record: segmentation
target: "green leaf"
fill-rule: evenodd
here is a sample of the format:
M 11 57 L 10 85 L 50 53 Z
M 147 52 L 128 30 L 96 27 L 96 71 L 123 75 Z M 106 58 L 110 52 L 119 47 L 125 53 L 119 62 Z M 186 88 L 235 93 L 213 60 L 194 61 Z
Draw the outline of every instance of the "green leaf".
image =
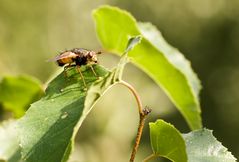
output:
M 214 137 L 211 130 L 205 129 L 201 129 L 203 130 L 197 130 L 183 135 L 184 138 L 186 142 L 186 146 L 188 157 L 188 162 L 236 162 L 236 160 L 234 156 Z
M 18 139 L 18 135 L 16 131 L 16 121 L 12 120 L 8 120 L 10 121 L 4 121 L 0 126 L 0 161 L 15 162 L 16 162 L 20 161 L 21 157 L 19 143 Z
M 72 144 L 71 140 L 84 119 L 89 112 L 93 105 L 99 98 L 107 88 L 116 82 L 112 79 L 114 74 L 97 65 L 94 68 L 96 72 L 102 79 L 98 81 L 96 77 L 92 77 L 92 73 L 89 68 L 83 70 L 83 74 L 89 88 L 88 92 L 85 91 L 83 83 L 79 76 L 73 68 L 67 71 L 70 76 L 67 81 L 63 73 L 59 75 L 51 82 L 46 90 L 46 95 L 40 100 L 32 104 L 26 113 L 26 115 L 21 118 L 18 125 L 22 150 L 22 157 L 24 161 L 35 162 L 43 162 L 62 161 L 62 159 L 68 159 L 69 153 L 71 150 Z
M 46 94 L 42 99 L 37 102 L 33 103 L 21 120 L 18 123 L 18 127 L 20 139 L 20 143 L 22 148 L 22 155 L 23 161 L 30 162 L 66 162 L 72 149 L 74 138 L 80 126 L 89 112 L 103 94 L 110 88 L 121 80 L 122 71 L 127 61 L 127 54 L 120 61 L 118 66 L 110 72 L 101 66 L 97 65 L 93 67 L 100 78 L 95 77 L 90 68 L 87 66 L 80 67 L 88 88 L 86 92 L 85 88 L 79 73 L 77 73 L 75 68 L 67 70 L 68 79 L 64 77 L 63 73 L 59 74 L 54 80 L 50 82 L 48 87 L 46 90 Z M 132 37 L 132 43 L 129 44 L 127 49 L 131 48 L 131 46 L 135 46 L 138 43 Z
M 128 39 L 133 36 L 141 35 L 142 39 L 140 44 L 138 45 L 128 54 L 132 61 L 134 63 L 155 80 L 157 84 L 161 86 L 185 118 L 191 129 L 197 129 L 202 127 L 201 119 L 200 112 L 201 114 L 198 96 L 200 88 L 200 83 L 190 66 L 190 64 L 179 51 L 169 45 L 163 38 L 159 31 L 154 27 L 151 24 L 137 23 L 135 19 L 127 12 L 115 7 L 103 6 L 93 12 L 94 20 L 95 20 L 98 37 L 103 47 L 110 51 L 120 55 L 126 47 Z
M 6 76 L 1 80 L 0 85 L 0 103 L 3 107 L 5 109 L 12 112 L 15 116 L 16 117 L 21 117 L 29 106 L 33 102 L 40 98 L 40 97 L 43 93 L 43 91 L 41 85 L 39 81 L 29 76 L 16 76 L 18 77 L 12 76 Z
M 174 162 L 187 162 L 187 159 L 186 148 L 184 140 L 179 131 L 172 125 L 162 120 L 158 120 L 154 123 L 150 123 L 150 134 L 151 146 L 155 155 L 157 156 L 161 156 L 169 159 Z
M 140 35 L 140 33 L 137 27 L 135 19 L 127 12 L 119 9 L 115 7 L 105 6 L 103 6 L 93 12 L 93 14 L 96 24 L 96 28 L 98 36 L 104 48 L 113 52 L 122 54 L 124 51 L 127 45 L 129 38 Z

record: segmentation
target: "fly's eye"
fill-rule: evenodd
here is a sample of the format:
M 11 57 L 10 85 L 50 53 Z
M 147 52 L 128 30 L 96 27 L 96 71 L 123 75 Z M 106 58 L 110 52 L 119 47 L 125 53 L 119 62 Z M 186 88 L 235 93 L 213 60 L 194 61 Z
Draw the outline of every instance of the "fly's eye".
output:
M 92 53 L 90 51 L 88 54 L 89 57 L 92 57 Z

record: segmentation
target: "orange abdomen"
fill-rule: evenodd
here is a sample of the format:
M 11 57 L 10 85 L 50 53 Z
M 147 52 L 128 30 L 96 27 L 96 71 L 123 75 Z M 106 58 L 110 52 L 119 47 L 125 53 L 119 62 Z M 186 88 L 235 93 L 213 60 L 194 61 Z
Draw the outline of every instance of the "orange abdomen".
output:
M 58 65 L 60 66 L 64 66 L 66 64 L 72 63 L 73 62 L 72 58 L 63 58 L 58 60 L 57 61 Z
M 63 58 L 57 61 L 58 62 L 63 64 L 72 63 L 73 62 L 72 58 Z

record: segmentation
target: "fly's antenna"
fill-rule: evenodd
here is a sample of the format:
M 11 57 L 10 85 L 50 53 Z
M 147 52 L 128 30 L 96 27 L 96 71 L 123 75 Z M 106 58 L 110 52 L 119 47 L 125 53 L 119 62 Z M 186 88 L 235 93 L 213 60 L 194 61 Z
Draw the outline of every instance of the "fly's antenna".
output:
M 109 53 L 111 52 L 106 51 L 108 50 L 102 49 L 98 49 L 100 50 L 96 50 L 96 54 Z
M 102 51 L 96 51 L 96 54 L 102 54 Z

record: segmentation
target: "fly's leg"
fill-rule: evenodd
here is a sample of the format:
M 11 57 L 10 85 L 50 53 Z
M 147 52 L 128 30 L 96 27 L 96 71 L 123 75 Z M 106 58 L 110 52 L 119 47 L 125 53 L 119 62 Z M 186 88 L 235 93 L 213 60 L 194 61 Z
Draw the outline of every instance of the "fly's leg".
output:
M 63 71 L 64 77 L 66 80 L 66 82 L 65 82 L 63 87 L 60 91 L 63 92 L 63 88 L 66 87 L 67 85 L 67 81 L 69 81 L 69 79 L 67 73 L 67 69 L 73 66 L 70 64 L 66 66 L 64 66 L 64 70 Z
M 66 71 L 68 67 L 69 66 L 65 66 L 64 69 L 64 77 L 67 78 L 67 71 Z
M 93 65 L 89 65 L 93 73 L 94 73 L 95 77 L 99 78 L 94 69 L 92 66 Z
M 64 66 L 64 77 L 67 78 L 68 77 L 67 73 L 67 69 L 73 66 L 71 64 L 70 62 L 67 66 Z
M 83 75 L 80 69 L 80 66 L 77 66 L 77 71 L 78 71 L 80 75 L 84 85 L 87 90 L 87 88 L 86 83 Z

